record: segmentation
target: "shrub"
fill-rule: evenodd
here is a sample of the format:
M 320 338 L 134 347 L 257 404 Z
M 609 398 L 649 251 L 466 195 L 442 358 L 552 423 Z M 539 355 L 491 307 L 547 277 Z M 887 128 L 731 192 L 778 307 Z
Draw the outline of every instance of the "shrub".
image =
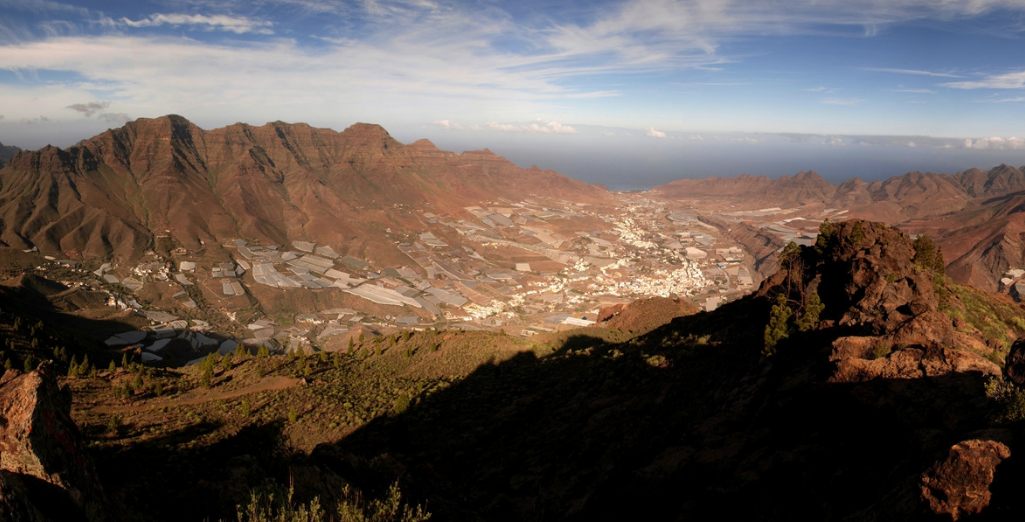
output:
M 107 427 L 107 432 L 116 435 L 120 433 L 122 426 L 119 418 L 116 414 L 112 414 L 110 418 Z
M 892 344 L 888 342 L 882 341 L 875 345 L 875 346 L 870 354 L 870 359 L 874 360 L 888 356 L 892 351 Z
M 347 485 L 342 491 L 343 499 L 337 508 L 337 517 L 331 516 L 321 507 L 319 497 L 316 497 L 307 504 L 294 504 L 294 491 L 290 488 L 283 500 L 275 501 L 275 493 L 251 493 L 250 501 L 247 506 L 237 506 L 237 522 L 326 522 L 330 520 L 341 522 L 426 522 L 432 515 L 419 506 L 410 506 L 404 503 L 397 483 L 393 483 L 384 498 L 368 500 L 360 492 Z
M 992 376 L 985 384 L 985 389 L 987 397 L 996 401 L 1000 406 L 1002 411 L 999 415 L 997 420 L 1003 422 L 1017 422 L 1025 420 L 1025 391 L 1014 384 Z
M 405 413 L 409 409 L 411 402 L 409 396 L 405 393 L 403 393 L 398 396 L 394 402 L 393 407 L 395 413 L 400 414 Z

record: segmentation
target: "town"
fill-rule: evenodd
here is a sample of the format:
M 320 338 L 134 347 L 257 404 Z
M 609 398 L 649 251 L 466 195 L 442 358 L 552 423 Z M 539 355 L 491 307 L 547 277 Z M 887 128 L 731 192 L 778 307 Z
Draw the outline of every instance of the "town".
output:
M 833 209 L 802 218 L 800 209 L 767 209 L 712 213 L 653 198 L 645 193 L 619 193 L 616 208 L 592 209 L 589 205 L 555 200 L 491 201 L 448 215 L 418 211 L 423 228 L 395 245 L 411 262 L 406 266 L 380 266 L 336 252 L 342 247 L 297 240 L 288 245 L 263 244 L 253 239 L 235 238 L 219 246 L 228 259 L 214 259 L 177 247 L 164 257 L 150 250 L 143 261 L 130 267 L 107 262 L 91 270 L 77 263 L 46 256 L 48 263 L 64 268 L 65 284 L 105 293 L 106 306 L 135 314 L 140 329 L 113 334 L 106 342 L 113 349 L 136 350 L 143 362 L 160 365 L 195 364 L 213 350 L 222 354 L 244 347 L 265 347 L 271 351 L 351 349 L 354 338 L 377 337 L 407 330 L 450 328 L 497 331 L 523 336 L 594 325 L 602 308 L 650 297 L 687 299 L 706 312 L 752 291 L 760 279 L 748 250 L 711 222 L 759 221 L 761 229 L 785 242 L 811 243 L 822 217 L 843 214 Z M 290 302 L 311 303 L 304 306 L 259 306 L 305 292 L 324 295 L 315 299 L 290 298 Z

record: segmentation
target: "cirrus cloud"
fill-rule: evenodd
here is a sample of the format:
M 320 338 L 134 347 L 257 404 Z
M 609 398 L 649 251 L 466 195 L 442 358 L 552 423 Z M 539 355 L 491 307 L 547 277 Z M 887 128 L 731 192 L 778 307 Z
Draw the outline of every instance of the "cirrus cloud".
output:
M 273 24 L 270 22 L 254 20 L 244 17 L 235 17 L 223 15 L 214 15 L 210 16 L 199 14 L 190 15 L 186 14 L 154 14 L 146 18 L 135 21 L 125 18 L 120 19 L 122 23 L 133 28 L 154 27 L 163 25 L 182 26 L 194 26 L 203 28 L 207 30 L 222 30 L 240 34 L 250 33 L 265 34 L 273 34 L 270 28 Z

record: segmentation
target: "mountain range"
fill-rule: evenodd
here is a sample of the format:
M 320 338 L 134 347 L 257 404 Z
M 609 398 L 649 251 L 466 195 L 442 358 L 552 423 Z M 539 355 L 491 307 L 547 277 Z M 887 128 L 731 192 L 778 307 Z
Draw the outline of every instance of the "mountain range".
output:
M 486 149 L 457 153 L 440 150 L 426 139 L 402 145 L 378 125 L 357 123 L 341 132 L 276 121 L 259 127 L 241 123 L 206 131 L 177 115 L 140 119 L 63 149 L 50 146 L 32 152 L 4 146 L 0 156 L 12 155 L 0 174 L 0 243 L 9 247 L 30 248 L 72 259 L 91 257 L 134 259 L 155 246 L 158 238 L 169 238 L 172 244 L 196 251 L 237 237 L 277 245 L 300 239 L 331 245 L 340 253 L 387 264 L 406 262 L 394 243 L 413 239 L 411 233 L 422 229 L 423 212 L 450 213 L 486 201 L 515 201 L 535 197 L 602 205 L 614 203 L 605 187 L 586 183 L 535 167 L 523 169 Z M 886 222 L 916 233 L 928 233 L 943 247 L 950 274 L 959 282 L 994 291 L 1004 270 L 1025 267 L 1025 174 L 1022 167 L 1000 165 L 989 170 L 971 169 L 951 175 L 915 172 L 870 183 L 856 178 L 832 184 L 813 171 L 773 179 L 763 176 L 677 180 L 650 190 L 651 195 L 680 202 L 720 202 L 737 207 L 816 207 L 848 210 L 846 216 Z M 767 236 L 762 249 L 771 253 L 776 244 Z M 757 226 L 747 235 L 758 236 Z
M 279 244 L 299 239 L 334 245 L 339 253 L 386 260 L 398 255 L 393 242 L 380 233 L 388 229 L 417 230 L 421 211 L 448 212 L 501 195 L 516 200 L 537 195 L 556 198 L 571 195 L 575 201 L 606 202 L 607 190 L 534 167 L 525 170 L 487 150 L 459 154 L 442 151 L 424 139 L 406 147 L 377 125 L 356 124 L 341 132 L 279 122 L 256 127 L 241 123 L 206 132 L 179 115 L 152 119 L 140 119 L 86 140 L 65 150 L 54 147 L 16 154 L 0 173 L 0 242 L 19 248 L 34 247 L 74 259 L 91 256 L 131 259 L 153 247 L 156 236 L 168 236 L 177 244 L 191 249 L 237 237 Z

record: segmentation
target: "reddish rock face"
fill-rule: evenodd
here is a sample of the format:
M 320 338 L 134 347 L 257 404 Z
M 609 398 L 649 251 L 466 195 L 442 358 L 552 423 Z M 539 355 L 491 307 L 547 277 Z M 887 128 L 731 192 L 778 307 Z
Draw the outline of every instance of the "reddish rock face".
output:
M 990 485 L 992 484 L 997 466 L 1011 455 L 1010 449 L 1002 443 L 989 440 L 968 440 L 952 446 L 946 458 L 937 462 L 921 476 L 921 490 L 923 499 L 935 514 L 948 515 L 956 522 L 961 516 L 977 514 L 989 505 L 991 498 Z
M 499 197 L 528 199 L 533 194 L 585 202 L 607 202 L 606 189 L 570 179 L 553 172 L 535 168 L 523 169 L 487 150 L 458 154 L 439 150 L 425 140 L 405 147 L 378 125 L 357 123 L 341 132 L 279 121 L 258 127 L 240 123 L 206 132 L 178 115 L 153 119 L 140 119 L 63 150 L 54 147 L 18 154 L 0 173 L 0 241 L 23 248 L 31 244 L 68 257 L 101 256 L 136 257 L 149 248 L 155 235 L 169 234 L 187 249 L 233 237 L 266 240 L 280 245 L 296 238 L 332 244 L 341 254 L 351 250 L 354 237 L 380 236 L 379 228 L 421 229 L 415 210 L 449 213 Z M 395 250 L 393 242 L 381 236 L 374 248 Z
M 0 441 L 0 478 L 4 479 L 0 491 L 0 515 L 6 509 L 13 517 L 6 519 L 42 520 L 82 520 L 99 521 L 107 519 L 104 499 L 96 473 L 77 428 L 70 416 L 70 396 L 59 388 L 51 365 L 43 362 L 37 370 L 26 374 L 10 369 L 0 377 Z

